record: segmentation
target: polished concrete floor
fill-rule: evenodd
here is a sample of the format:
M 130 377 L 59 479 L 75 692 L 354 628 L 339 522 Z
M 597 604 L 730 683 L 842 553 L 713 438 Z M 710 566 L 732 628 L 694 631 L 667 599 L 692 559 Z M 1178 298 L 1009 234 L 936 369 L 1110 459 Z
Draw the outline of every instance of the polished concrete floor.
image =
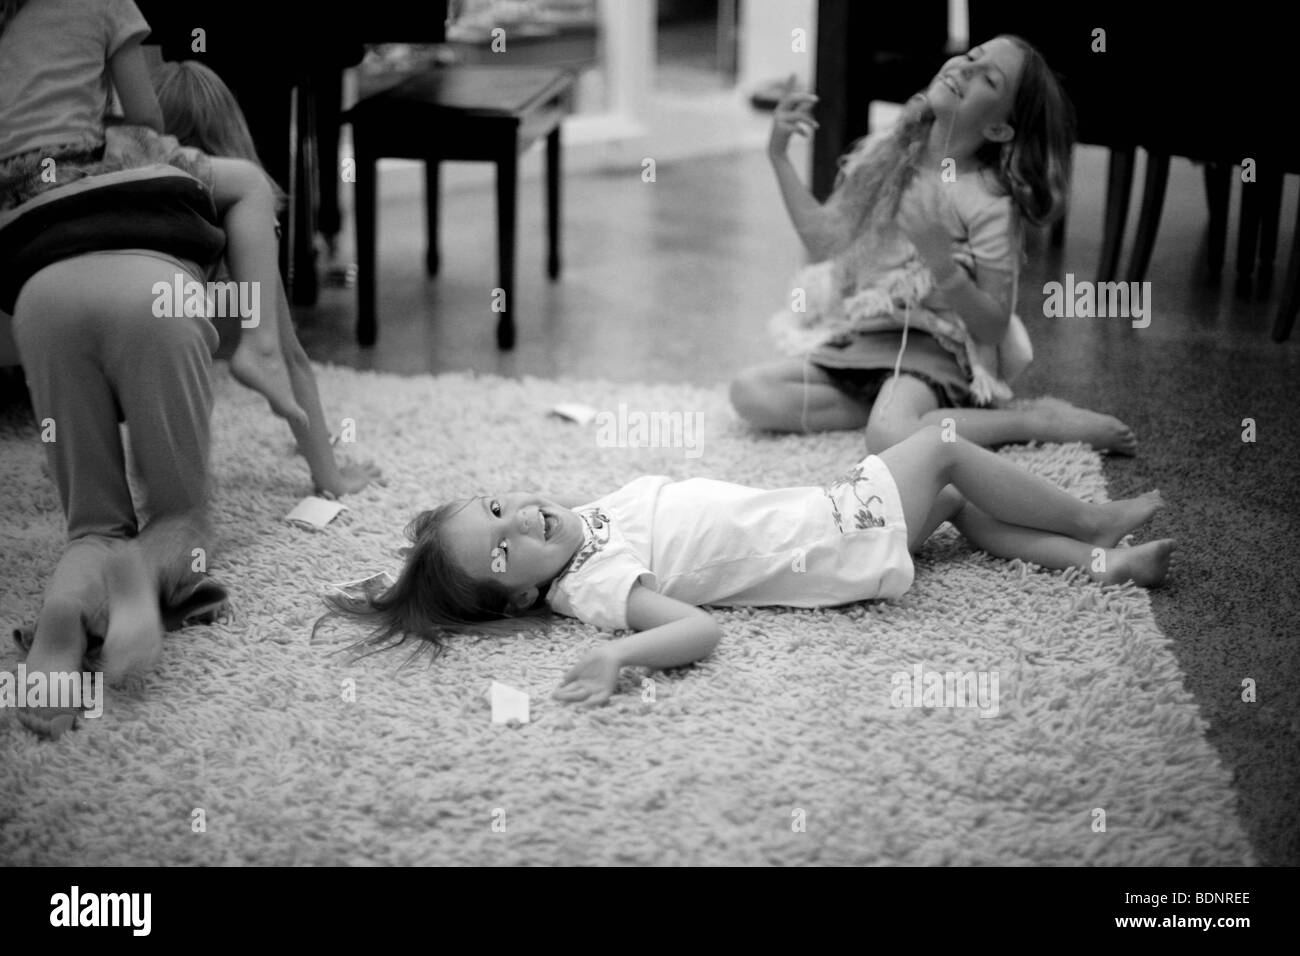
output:
M 1300 428 L 1297 424 L 1300 336 L 1280 345 L 1268 339 L 1278 290 L 1242 298 L 1234 289 L 1237 193 L 1224 280 L 1211 281 L 1204 266 L 1206 205 L 1198 168 L 1175 160 L 1159 241 L 1149 272 L 1154 320 L 1143 330 L 1122 319 L 1050 319 L 1043 316 L 1043 283 L 1066 274 L 1093 279 L 1099 252 L 1105 153 L 1079 148 L 1067 241 L 1060 251 L 1036 240 L 1021 284 L 1021 310 L 1035 343 L 1038 358 L 1017 389 L 1022 395 L 1049 394 L 1122 417 L 1137 430 L 1142 444 L 1136 459 L 1108 458 L 1105 468 L 1112 497 L 1160 487 L 1171 505 L 1148 530 L 1151 537 L 1178 537 L 1181 546 L 1170 585 L 1152 594 L 1155 610 L 1209 726 L 1209 739 L 1235 774 L 1240 811 L 1263 863 L 1300 865 L 1300 704 L 1300 657 L 1295 650 L 1300 543 Z M 567 177 L 564 200 L 564 272 L 559 282 L 546 281 L 543 195 L 536 175 L 522 186 L 515 310 L 520 334 L 513 353 L 495 348 L 491 291 L 496 284 L 493 193 L 487 185 L 445 194 L 442 273 L 434 279 L 423 274 L 424 225 L 418 175 L 399 170 L 381 177 L 379 342 L 365 351 L 353 340 L 354 291 L 325 288 L 316 307 L 299 311 L 302 340 L 315 360 L 407 375 L 467 369 L 501 374 L 723 385 L 736 370 L 771 357 L 763 323 L 783 298 L 801 253 L 762 151 L 659 165 L 654 183 L 643 182 L 640 167 Z M 1293 181 L 1284 194 L 1279 270 L 1285 265 L 1296 204 Z M 1242 701 L 1244 680 L 1255 681 L 1257 702 Z M 1246 418 L 1255 420 L 1256 441 L 1241 440 Z M 345 226 L 340 253 L 347 260 L 350 239 Z M 535 171 L 542 161 L 535 152 L 524 161 Z

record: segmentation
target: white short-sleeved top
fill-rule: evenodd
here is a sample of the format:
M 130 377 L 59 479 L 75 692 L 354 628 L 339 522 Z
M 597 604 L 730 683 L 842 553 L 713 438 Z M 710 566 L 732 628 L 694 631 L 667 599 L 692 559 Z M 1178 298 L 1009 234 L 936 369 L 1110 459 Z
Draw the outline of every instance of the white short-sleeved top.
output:
M 872 455 L 827 487 L 796 487 L 767 491 L 710 479 L 674 481 L 664 476 L 645 476 L 577 510 L 584 524 L 584 540 L 569 565 L 548 590 L 547 601 L 554 611 L 603 628 L 626 629 L 628 596 L 636 582 L 691 605 L 829 607 L 857 601 L 901 596 L 911 585 L 914 571 L 902 507 L 894 480 L 881 460 Z
M 0 35 L 0 160 L 35 149 L 64 143 L 83 142 L 90 148 L 103 141 L 104 118 L 110 102 L 109 59 L 129 42 L 147 37 L 150 28 L 133 0 L 41 0 L 25 4 Z

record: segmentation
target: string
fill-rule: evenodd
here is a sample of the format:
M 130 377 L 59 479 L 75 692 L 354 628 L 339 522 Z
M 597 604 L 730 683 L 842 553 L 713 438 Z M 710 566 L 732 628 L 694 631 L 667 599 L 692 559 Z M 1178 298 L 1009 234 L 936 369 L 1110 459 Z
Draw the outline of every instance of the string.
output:
M 904 301 L 904 322 L 900 344 L 893 370 L 893 379 L 895 383 L 901 373 L 901 362 L 906 349 L 910 324 L 910 298 Z M 951 114 L 945 138 L 942 158 L 946 159 L 955 123 L 955 112 Z M 881 407 L 881 411 L 887 410 L 892 401 L 897 390 L 898 385 L 894 384 Z

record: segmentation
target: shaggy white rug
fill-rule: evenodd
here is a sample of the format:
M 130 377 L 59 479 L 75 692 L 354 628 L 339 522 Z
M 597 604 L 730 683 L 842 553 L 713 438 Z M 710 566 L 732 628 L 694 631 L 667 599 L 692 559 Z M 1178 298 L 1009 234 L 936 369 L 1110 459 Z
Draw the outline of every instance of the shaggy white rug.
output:
M 318 372 L 329 418 L 355 420 L 356 445 L 340 447 L 380 464 L 389 482 L 348 499 L 348 510 L 320 533 L 288 526 L 280 519 L 308 489 L 306 466 L 291 454 L 288 430 L 231 380 L 219 366 L 214 455 L 219 550 L 209 568 L 233 590 L 235 619 L 170 635 L 161 667 L 141 686 L 108 694 L 104 714 L 54 743 L 35 740 L 7 713 L 0 720 L 0 860 L 12 864 L 991 864 L 1242 865 L 1255 862 L 1235 812 L 1235 797 L 1143 590 L 1097 586 L 1076 573 L 1046 573 L 974 553 L 948 528 L 926 546 L 914 589 L 898 602 L 816 612 L 779 609 L 720 611 L 725 640 L 710 660 L 666 674 L 629 671 L 610 706 L 588 710 L 552 702 L 548 695 L 587 643 L 608 637 L 571 621 L 530 637 L 461 640 L 432 668 L 399 650 L 351 663 L 340 650 L 360 632 L 336 624 L 311 644 L 319 585 L 394 566 L 402 527 L 418 508 L 468 493 L 519 488 L 602 493 L 640 474 L 704 475 L 758 485 L 824 484 L 863 455 L 860 435 L 759 436 L 735 420 L 722 389 L 449 376 L 405 378 L 324 367 Z M 34 425 L 13 415 L 0 425 L 1 622 L 7 628 L 32 621 L 61 540 L 62 519 Z M 599 431 L 545 414 L 564 400 L 615 411 L 701 414 L 692 448 L 601 447 Z M 998 715 L 965 708 L 891 707 L 894 674 L 924 670 L 998 673 Z M 1079 445 L 1008 450 L 1016 461 L 1086 498 L 1105 499 L 1099 456 Z M 494 679 L 532 694 L 532 722 L 519 728 L 491 724 L 486 691 Z M 6 640 L 0 670 L 15 671 L 21 656 Z

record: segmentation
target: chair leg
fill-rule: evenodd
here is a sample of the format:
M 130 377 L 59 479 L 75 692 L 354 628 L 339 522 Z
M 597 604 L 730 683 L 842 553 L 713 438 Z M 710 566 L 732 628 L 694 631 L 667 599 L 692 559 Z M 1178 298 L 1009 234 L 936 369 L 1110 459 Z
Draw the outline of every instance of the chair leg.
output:
M 1052 227 L 1050 237 L 1050 243 L 1053 248 L 1059 248 L 1063 247 L 1067 229 L 1068 210 L 1066 210 Z
M 558 124 L 547 137 L 547 204 L 548 226 L 548 277 L 553 280 L 560 276 L 561 266 L 560 248 L 561 236 L 560 222 L 561 216 L 561 128 Z
M 1247 294 L 1251 289 L 1257 254 L 1262 200 L 1261 183 L 1255 182 L 1243 182 L 1237 256 L 1237 294 Z
M 1153 250 L 1158 230 L 1167 185 L 1170 162 L 1170 155 L 1166 153 L 1149 153 L 1148 157 L 1138 227 L 1127 278 L 1128 282 L 1141 282 L 1145 275 Z
M 1287 271 L 1272 334 L 1274 341 L 1281 342 L 1288 338 L 1294 325 L 1297 313 L 1300 309 L 1300 209 L 1298 209 Z
M 499 350 L 513 349 L 515 337 L 513 281 L 514 277 L 517 175 L 517 151 L 512 144 L 507 154 L 502 156 L 497 163 L 498 261 L 500 287 L 504 294 L 504 308 L 498 321 L 497 338 Z
M 1113 147 L 1110 156 L 1102 252 L 1098 272 L 1098 281 L 1112 281 L 1118 270 L 1119 258 L 1122 245 L 1132 183 L 1135 152 L 1135 147 Z
M 1225 256 L 1229 204 L 1231 189 L 1232 166 L 1225 163 L 1206 163 L 1203 171 L 1209 214 L 1207 264 L 1211 276 L 1216 277 L 1221 274 Z
M 429 277 L 437 276 L 440 266 L 439 235 L 440 171 L 440 164 L 438 160 L 430 158 L 425 161 L 426 244 L 426 272 Z
M 1258 183 L 1261 197 L 1261 213 L 1258 264 L 1258 283 L 1261 296 L 1267 295 L 1272 282 L 1274 261 L 1276 256 L 1283 185 L 1283 174 L 1278 163 L 1270 163 L 1261 176 Z
M 293 109 L 294 163 L 293 180 L 297 197 L 290 226 L 293 243 L 290 269 L 289 298 L 294 305 L 313 306 L 317 302 L 319 285 L 316 269 L 316 200 L 319 190 L 318 158 L 315 125 L 315 96 L 310 80 L 296 86 Z
M 367 156 L 358 151 L 356 155 L 356 172 L 354 212 L 356 235 L 358 313 L 357 330 L 358 343 L 364 347 L 374 346 L 377 336 L 376 307 L 376 277 L 377 157 Z M 354 143 L 361 138 L 354 127 Z

